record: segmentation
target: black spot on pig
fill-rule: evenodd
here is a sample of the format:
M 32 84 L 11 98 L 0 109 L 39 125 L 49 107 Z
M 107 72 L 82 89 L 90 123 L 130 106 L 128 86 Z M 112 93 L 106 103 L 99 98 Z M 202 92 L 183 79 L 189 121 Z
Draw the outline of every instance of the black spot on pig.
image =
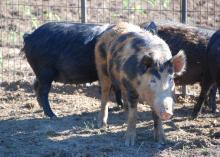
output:
M 116 52 L 120 52 L 123 51 L 124 45 L 120 45 L 120 47 L 118 47 L 113 51 L 112 52 L 112 57 L 115 58 L 118 53 Z
M 136 78 L 137 74 L 136 68 L 137 70 L 137 65 L 139 64 L 138 59 L 136 55 L 133 55 L 129 57 L 123 66 L 123 69 L 125 73 L 126 73 L 128 78 L 131 80 L 134 80 L 132 79 Z
M 154 63 L 153 58 L 152 60 L 151 54 L 147 54 L 149 55 L 144 55 L 144 56 L 141 60 L 138 66 L 138 73 L 141 75 L 145 73 Z
M 137 34 L 138 33 L 130 32 L 122 35 L 117 39 L 116 40 L 111 48 L 111 52 L 115 53 L 113 52 L 118 51 L 117 47 L 120 47 L 121 43 L 122 43 L 127 40 L 133 36 Z
M 127 33 L 123 35 L 120 36 L 116 41 L 117 43 L 121 43 L 134 36 L 138 34 L 134 32 L 130 32 L 128 33 Z
M 117 71 L 121 71 L 120 70 L 121 63 L 120 65 L 121 58 L 119 56 L 115 58 L 115 62 L 116 68 Z
M 132 108 L 136 107 L 138 98 L 139 98 L 138 94 L 131 84 L 130 83 L 126 78 L 123 78 L 122 81 L 123 84 L 126 89 L 128 98 L 128 100 Z
M 132 47 L 135 51 L 136 52 L 138 53 L 139 52 L 141 47 L 143 47 L 147 45 L 146 40 L 142 39 L 144 38 L 138 37 L 140 38 L 134 38 L 132 41 L 131 45 Z
M 161 77 L 160 73 L 156 68 L 152 68 L 151 70 L 150 68 L 150 73 L 154 76 L 159 80 L 161 79 Z
M 102 42 L 99 46 L 99 49 L 100 55 L 102 58 L 106 58 L 106 45 L 103 43 Z
M 108 75 L 107 68 L 107 66 L 106 65 L 102 65 L 102 72 L 106 75 Z

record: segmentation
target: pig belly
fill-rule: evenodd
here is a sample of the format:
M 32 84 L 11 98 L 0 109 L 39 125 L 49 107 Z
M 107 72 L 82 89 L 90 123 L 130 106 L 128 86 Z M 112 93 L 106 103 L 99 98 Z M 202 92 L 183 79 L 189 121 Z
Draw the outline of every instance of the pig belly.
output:
M 90 83 L 96 81 L 98 80 L 96 79 L 98 79 L 95 71 L 82 72 L 82 70 L 78 69 L 80 70 L 75 70 L 73 73 L 65 71 L 63 72 L 59 72 L 59 73 L 55 78 L 54 80 L 57 82 L 59 82 L 67 84 L 77 84 Z

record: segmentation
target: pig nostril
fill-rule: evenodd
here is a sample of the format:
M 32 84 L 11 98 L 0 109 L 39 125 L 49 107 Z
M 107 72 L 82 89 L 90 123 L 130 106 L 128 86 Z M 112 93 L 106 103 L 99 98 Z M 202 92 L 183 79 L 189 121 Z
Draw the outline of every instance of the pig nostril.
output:
M 161 119 L 163 120 L 167 120 L 171 118 L 172 116 L 173 115 L 166 112 L 163 112 L 161 115 Z

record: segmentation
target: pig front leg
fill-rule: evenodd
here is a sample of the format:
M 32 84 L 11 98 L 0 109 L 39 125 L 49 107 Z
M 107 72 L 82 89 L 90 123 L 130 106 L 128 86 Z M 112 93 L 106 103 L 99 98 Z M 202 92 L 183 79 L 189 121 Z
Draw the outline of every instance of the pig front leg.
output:
M 137 113 L 137 109 L 138 97 L 135 95 L 128 95 L 128 101 L 127 99 L 126 104 L 128 104 L 128 123 L 126 135 L 125 144 L 127 146 L 134 146 L 136 137 L 136 129 Z
M 129 102 L 128 105 L 129 103 L 128 119 L 128 123 L 126 135 L 125 145 L 128 146 L 134 146 L 135 142 L 136 134 L 136 129 L 137 113 L 137 104 L 133 105 L 135 104 L 131 105 L 133 106 L 132 108 Z
M 201 84 L 201 90 L 197 103 L 195 105 L 191 116 L 193 120 L 194 119 L 197 118 L 201 110 L 203 104 L 209 93 L 210 87 L 212 84 L 211 78 L 208 76 L 204 76 L 203 80 Z
M 216 99 L 217 87 L 214 83 L 214 86 L 213 84 L 210 90 L 209 96 L 209 100 L 208 104 L 211 109 L 212 113 L 215 113 L 216 111 L 216 107 L 217 109 L 216 104 Z
M 154 139 L 161 144 L 165 144 L 166 141 L 164 131 L 162 124 L 162 123 L 161 119 L 157 116 L 156 112 L 152 109 L 152 115 L 154 123 Z

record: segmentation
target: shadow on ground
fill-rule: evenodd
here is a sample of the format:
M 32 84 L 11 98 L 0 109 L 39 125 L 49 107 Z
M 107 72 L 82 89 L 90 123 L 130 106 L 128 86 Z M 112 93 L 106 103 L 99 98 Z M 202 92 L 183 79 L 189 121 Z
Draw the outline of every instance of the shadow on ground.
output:
M 0 142 L 0 151 L 6 156 L 25 156 L 25 154 L 32 156 L 38 155 L 46 157 L 50 157 L 55 156 L 59 157 L 84 156 L 88 157 L 101 156 L 117 156 L 117 154 L 121 154 L 123 156 L 154 156 L 159 152 L 172 147 L 172 149 L 182 149 L 182 146 L 186 145 L 187 143 L 183 141 L 179 141 L 177 146 L 175 141 L 170 141 L 165 145 L 158 145 L 153 139 L 153 121 L 149 122 L 146 126 L 137 128 L 137 138 L 136 145 L 132 147 L 128 147 L 124 146 L 124 136 L 126 128 L 125 123 L 126 115 L 121 113 L 115 113 L 114 111 L 109 114 L 109 126 L 106 130 L 98 129 L 96 127 L 97 120 L 93 117 L 97 117 L 97 112 L 82 113 L 81 115 L 76 115 L 61 117 L 55 120 L 50 120 L 45 118 L 39 119 L 10 120 L 0 121 L 0 135 L 1 133 Z M 151 119 L 151 112 L 139 112 L 139 119 L 138 123 L 140 123 Z M 173 128 L 165 129 L 166 132 L 173 130 Z

